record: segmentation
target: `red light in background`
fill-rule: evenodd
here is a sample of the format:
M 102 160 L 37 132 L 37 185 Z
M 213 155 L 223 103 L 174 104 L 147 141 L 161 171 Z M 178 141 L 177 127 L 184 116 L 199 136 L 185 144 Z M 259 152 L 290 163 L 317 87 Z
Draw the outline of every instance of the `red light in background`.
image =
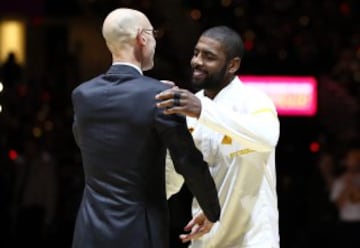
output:
M 253 49 L 254 47 L 254 45 L 253 41 L 249 40 L 246 40 L 244 43 L 245 50 L 249 51 Z
M 49 92 L 48 91 L 44 91 L 43 93 L 42 91 L 41 97 L 41 101 L 44 102 L 50 102 L 51 98 L 51 96 Z
M 317 142 L 315 141 L 311 143 L 310 144 L 309 148 L 312 153 L 316 153 L 319 152 L 320 148 L 320 144 Z
M 31 21 L 33 25 L 42 25 L 44 22 L 44 18 L 41 16 L 37 16 L 33 17 Z
M 315 78 L 311 76 L 267 76 L 245 75 L 240 75 L 239 77 L 245 84 L 249 84 L 262 90 L 273 100 L 279 114 L 283 116 L 314 116 L 317 112 L 317 82 Z
M 28 93 L 28 89 L 27 85 L 23 84 L 19 84 L 17 87 L 17 94 L 22 97 L 26 96 Z
M 344 2 L 342 3 L 341 3 L 339 7 L 340 11 L 343 15 L 349 15 L 351 11 L 351 8 L 348 3 Z
M 17 151 L 16 151 L 12 149 L 10 151 L 9 149 L 8 155 L 11 160 L 16 160 L 18 156 L 18 155 Z
M 198 20 L 200 19 L 202 15 L 201 11 L 197 9 L 194 9 L 190 11 L 190 17 L 194 20 Z

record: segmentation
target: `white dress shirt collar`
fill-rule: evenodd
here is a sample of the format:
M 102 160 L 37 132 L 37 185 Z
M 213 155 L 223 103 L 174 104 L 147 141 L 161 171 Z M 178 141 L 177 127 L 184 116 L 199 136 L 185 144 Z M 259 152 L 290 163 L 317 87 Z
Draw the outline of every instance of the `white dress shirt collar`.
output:
M 126 65 L 134 68 L 138 71 L 139 71 L 140 74 L 143 75 L 143 73 L 141 69 L 137 66 L 133 64 L 126 62 L 115 62 L 111 65 Z

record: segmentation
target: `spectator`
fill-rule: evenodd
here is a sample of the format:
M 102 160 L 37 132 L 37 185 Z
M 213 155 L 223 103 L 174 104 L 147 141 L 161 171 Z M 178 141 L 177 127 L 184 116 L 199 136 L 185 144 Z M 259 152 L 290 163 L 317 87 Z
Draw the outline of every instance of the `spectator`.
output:
M 338 242 L 338 247 L 351 248 L 359 247 L 360 243 L 360 237 L 359 233 L 360 227 L 360 145 L 355 147 L 350 147 L 346 152 L 344 160 L 345 171 L 336 179 L 332 188 L 331 199 L 337 206 L 339 213 L 339 230 L 340 238 Z

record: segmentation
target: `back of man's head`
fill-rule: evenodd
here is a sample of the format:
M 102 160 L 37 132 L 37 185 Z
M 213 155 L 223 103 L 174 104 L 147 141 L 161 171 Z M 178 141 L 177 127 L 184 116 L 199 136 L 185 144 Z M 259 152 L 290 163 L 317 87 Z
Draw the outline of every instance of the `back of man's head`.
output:
M 146 18 L 144 14 L 139 11 L 133 9 L 123 8 L 118 8 L 109 13 L 105 19 L 103 23 L 102 30 L 102 34 L 110 51 L 113 53 L 118 49 L 122 49 L 129 46 L 133 46 L 137 35 L 138 30 L 141 29 L 143 23 Z

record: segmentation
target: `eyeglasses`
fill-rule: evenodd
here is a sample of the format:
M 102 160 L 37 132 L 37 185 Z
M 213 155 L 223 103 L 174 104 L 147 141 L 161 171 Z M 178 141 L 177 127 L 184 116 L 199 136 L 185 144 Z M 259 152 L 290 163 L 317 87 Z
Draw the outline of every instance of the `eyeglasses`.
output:
M 154 38 L 158 38 L 159 36 L 159 31 L 155 29 L 142 29 L 141 32 L 145 32 L 146 33 L 150 32 L 153 36 Z

